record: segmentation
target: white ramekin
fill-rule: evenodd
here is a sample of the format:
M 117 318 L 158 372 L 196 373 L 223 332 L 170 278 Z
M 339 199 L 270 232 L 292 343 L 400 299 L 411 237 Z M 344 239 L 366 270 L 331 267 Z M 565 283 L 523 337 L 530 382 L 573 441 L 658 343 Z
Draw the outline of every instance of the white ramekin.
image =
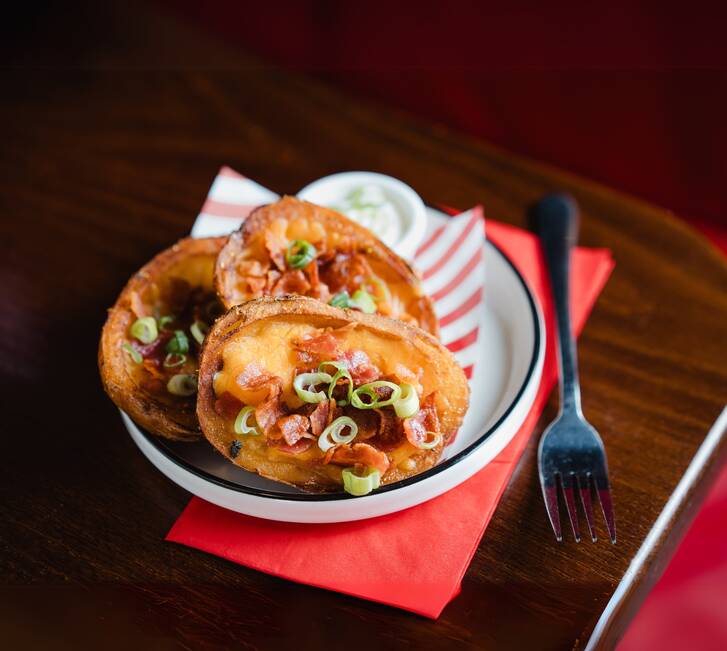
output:
M 379 173 L 360 171 L 352 171 L 333 174 L 314 181 L 298 192 L 298 198 L 328 207 L 340 203 L 352 189 L 365 185 L 377 185 L 383 190 L 387 198 L 396 208 L 403 220 L 402 231 L 399 240 L 389 245 L 394 251 L 406 259 L 412 259 L 426 232 L 426 208 L 420 196 L 409 186 L 396 178 Z

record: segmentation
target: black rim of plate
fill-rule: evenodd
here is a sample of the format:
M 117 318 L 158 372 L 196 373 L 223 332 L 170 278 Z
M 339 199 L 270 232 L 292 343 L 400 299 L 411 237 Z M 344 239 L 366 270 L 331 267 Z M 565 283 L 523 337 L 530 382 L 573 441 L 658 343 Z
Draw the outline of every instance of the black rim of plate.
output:
M 509 416 L 519 402 L 533 376 L 542 344 L 537 310 L 531 289 L 517 268 L 504 251 L 492 241 L 486 240 L 502 257 L 514 273 L 523 288 L 529 302 L 534 332 L 534 341 L 533 352 L 525 378 L 516 395 L 498 420 L 465 449 L 426 471 L 403 480 L 383 486 L 372 493 L 371 497 L 411 485 L 433 476 L 453 466 L 482 446 Z M 167 447 L 162 439 L 151 434 L 135 423 L 136 427 L 155 448 L 171 461 L 182 468 L 203 479 L 230 490 L 263 498 L 287 501 L 319 502 L 347 499 L 363 499 L 343 492 L 329 493 L 286 493 L 265 489 L 243 486 L 218 477 L 196 467 L 180 457 L 171 449 Z

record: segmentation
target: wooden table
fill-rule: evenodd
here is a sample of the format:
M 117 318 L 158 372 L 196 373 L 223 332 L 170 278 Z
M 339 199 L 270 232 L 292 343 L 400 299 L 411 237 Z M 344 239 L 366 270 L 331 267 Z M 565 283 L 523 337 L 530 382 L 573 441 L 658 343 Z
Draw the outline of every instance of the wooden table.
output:
M 0 316 L 4 435 L 0 512 L 0 636 L 10 648 L 225 648 L 408 648 L 577 649 L 612 646 L 669 558 L 727 450 L 723 428 L 715 428 L 676 497 L 667 502 L 724 406 L 727 390 L 727 264 L 709 244 L 668 213 L 557 170 L 544 167 L 387 110 L 342 97 L 314 82 L 269 70 L 146 8 L 135 14 L 114 6 L 82 16 L 52 15 L 22 24 L 4 58 L 23 67 L 2 70 L 1 225 L 3 310 Z M 186 233 L 220 164 L 228 164 L 280 192 L 293 192 L 318 176 L 344 169 L 378 170 L 405 179 L 429 201 L 464 207 L 483 202 L 490 217 L 522 225 L 525 206 L 550 189 L 573 192 L 583 209 L 582 244 L 611 247 L 618 265 L 582 335 L 580 353 L 585 413 L 602 434 L 609 452 L 619 529 L 619 544 L 556 544 L 545 515 L 536 477 L 534 436 L 475 555 L 459 595 L 436 623 L 395 609 L 280 580 L 161 540 L 190 497 L 149 465 L 125 433 L 114 407 L 101 391 L 95 360 L 97 340 L 105 311 L 128 276 L 153 254 Z M 552 399 L 538 429 L 553 418 L 556 404 Z

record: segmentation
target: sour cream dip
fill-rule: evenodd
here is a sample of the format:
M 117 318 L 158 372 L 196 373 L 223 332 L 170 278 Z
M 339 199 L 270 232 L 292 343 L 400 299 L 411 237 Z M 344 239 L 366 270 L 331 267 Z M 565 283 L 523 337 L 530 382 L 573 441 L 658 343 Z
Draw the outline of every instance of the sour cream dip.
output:
M 411 260 L 426 231 L 426 209 L 423 202 L 413 189 L 397 179 L 386 175 L 370 172 L 346 172 L 325 177 L 307 186 L 298 193 L 298 198 L 337 210 L 368 229 L 401 256 Z

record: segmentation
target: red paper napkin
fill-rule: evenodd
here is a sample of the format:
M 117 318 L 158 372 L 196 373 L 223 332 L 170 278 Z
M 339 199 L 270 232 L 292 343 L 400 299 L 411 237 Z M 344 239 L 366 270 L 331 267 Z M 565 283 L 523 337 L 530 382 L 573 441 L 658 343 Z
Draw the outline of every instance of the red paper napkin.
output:
M 548 333 L 542 382 L 533 406 L 521 429 L 501 454 L 471 479 L 438 498 L 404 511 L 364 521 L 332 524 L 299 524 L 268 521 L 238 514 L 194 497 L 167 535 L 167 540 L 184 544 L 264 572 L 295 581 L 395 606 L 436 619 L 447 603 L 459 592 L 461 580 L 543 408 L 557 376 L 552 302 L 537 238 L 526 231 L 489 220 L 487 224 L 488 238 L 501 247 L 524 275 L 543 307 Z M 614 265 L 609 251 L 579 248 L 574 253 L 571 284 L 571 308 L 575 332 L 580 332 Z

